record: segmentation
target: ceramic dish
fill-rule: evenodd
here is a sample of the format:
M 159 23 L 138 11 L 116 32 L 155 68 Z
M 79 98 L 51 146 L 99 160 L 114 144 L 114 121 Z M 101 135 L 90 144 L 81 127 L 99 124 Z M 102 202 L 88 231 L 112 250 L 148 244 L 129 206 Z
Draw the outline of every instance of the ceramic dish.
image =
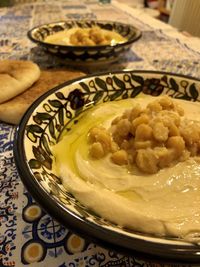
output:
M 52 164 L 53 158 L 51 148 L 52 144 L 57 143 L 58 139 L 64 128 L 68 130 L 75 124 L 80 123 L 77 116 L 92 106 L 107 101 L 115 101 L 126 98 L 133 98 L 142 92 L 149 95 L 158 96 L 162 94 L 168 94 L 175 98 L 185 99 L 189 101 L 200 101 L 199 89 L 200 87 L 200 81 L 189 77 L 165 73 L 149 71 L 123 71 L 113 73 L 101 74 L 87 77 L 67 82 L 53 89 L 39 98 L 29 109 L 23 118 L 17 130 L 15 141 L 14 154 L 17 167 L 22 180 L 32 195 L 41 205 L 46 211 L 67 227 L 73 230 L 81 235 L 101 244 L 123 251 L 132 255 L 137 252 L 147 255 L 181 261 L 200 261 L 200 246 L 195 245 L 179 240 L 162 238 L 130 231 L 122 228 L 101 218 L 93 213 L 81 204 L 68 192 L 64 188 L 59 177 L 57 177 L 52 168 Z
M 119 22 L 99 21 L 61 21 L 59 22 L 51 23 L 42 25 L 34 28 L 28 31 L 28 36 L 30 40 L 36 43 L 42 47 L 48 52 L 55 55 L 60 56 L 69 60 L 82 61 L 86 62 L 97 61 L 108 61 L 114 60 L 129 49 L 133 43 L 141 37 L 141 33 L 138 29 L 131 25 L 124 24 Z M 116 32 L 125 38 L 127 38 L 125 42 L 112 45 L 97 45 L 93 46 L 59 45 L 52 44 L 46 42 L 45 39 L 46 37 L 51 35 L 65 30 L 68 30 L 79 27 L 80 29 L 90 28 L 94 26 L 97 26 L 101 29 L 112 31 Z

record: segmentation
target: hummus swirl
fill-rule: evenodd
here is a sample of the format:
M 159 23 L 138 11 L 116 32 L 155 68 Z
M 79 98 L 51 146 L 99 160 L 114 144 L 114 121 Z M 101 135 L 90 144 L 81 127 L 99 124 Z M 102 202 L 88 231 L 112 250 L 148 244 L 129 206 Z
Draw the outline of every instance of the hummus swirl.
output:
M 164 168 L 153 174 L 146 174 L 141 172 L 136 168 L 128 169 L 124 166 L 120 166 L 113 163 L 108 156 L 97 160 L 90 158 L 88 152 L 87 134 L 90 128 L 97 125 L 101 125 L 108 128 L 113 118 L 120 114 L 128 108 L 134 103 L 138 103 L 142 106 L 146 106 L 154 97 L 141 95 L 141 97 L 102 104 L 85 113 L 77 125 L 73 126 L 72 130 L 63 136 L 58 144 L 54 146 L 53 151 L 55 158 L 55 167 L 57 175 L 61 177 L 64 187 L 70 192 L 84 205 L 102 217 L 124 227 L 145 233 L 154 234 L 160 236 L 177 237 L 192 242 L 200 242 L 200 157 L 192 157 L 171 167 Z M 185 112 L 185 117 L 190 120 L 194 119 L 200 121 L 200 115 L 199 104 L 180 100 L 175 100 L 182 106 Z

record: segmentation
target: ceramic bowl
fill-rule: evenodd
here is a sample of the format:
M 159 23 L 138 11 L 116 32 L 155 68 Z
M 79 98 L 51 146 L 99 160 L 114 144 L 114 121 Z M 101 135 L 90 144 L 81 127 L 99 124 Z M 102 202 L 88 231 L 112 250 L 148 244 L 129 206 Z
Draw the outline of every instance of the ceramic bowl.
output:
M 75 199 L 63 186 L 60 178 L 57 176 L 52 167 L 53 158 L 52 151 L 52 146 L 58 142 L 59 137 L 64 129 L 70 131 L 74 125 L 79 123 L 79 115 L 88 109 L 103 102 L 112 101 L 128 98 L 133 98 L 142 93 L 157 96 L 164 94 L 168 94 L 173 97 L 190 101 L 200 101 L 200 81 L 189 77 L 166 73 L 147 71 L 122 71 L 113 73 L 101 74 L 93 76 L 89 76 L 65 83 L 51 90 L 35 101 L 23 118 L 18 127 L 15 138 L 14 154 L 17 167 L 22 180 L 25 185 L 35 199 L 50 214 L 65 226 L 86 238 L 107 247 L 128 253 L 133 256 L 137 253 L 147 256 L 154 257 L 159 257 L 176 261 L 200 261 L 200 246 L 191 244 L 177 239 L 161 238 L 154 236 L 135 232 L 124 229 L 99 217 L 89 210 Z
M 115 60 L 123 53 L 130 49 L 131 45 L 142 36 L 140 30 L 131 25 L 124 24 L 119 22 L 101 21 L 78 21 L 74 20 L 72 21 L 63 21 L 52 23 L 42 25 L 34 28 L 28 31 L 28 36 L 30 40 L 36 43 L 42 47 L 48 52 L 55 55 L 60 56 L 69 60 L 76 61 L 82 61 L 86 62 L 97 61 L 110 61 Z M 45 42 L 45 38 L 48 36 L 61 31 L 79 27 L 80 28 L 90 28 L 94 26 L 97 26 L 103 29 L 117 32 L 125 38 L 127 39 L 127 41 L 113 45 L 80 46 L 60 45 L 56 45 Z

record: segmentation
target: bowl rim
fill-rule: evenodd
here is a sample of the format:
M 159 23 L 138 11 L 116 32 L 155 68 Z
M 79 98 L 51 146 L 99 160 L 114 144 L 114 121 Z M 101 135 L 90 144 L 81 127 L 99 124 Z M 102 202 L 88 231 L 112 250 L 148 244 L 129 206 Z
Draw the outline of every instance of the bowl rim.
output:
M 142 33 L 139 29 L 134 26 L 133 25 L 120 22 L 111 21 L 103 20 L 59 20 L 61 21 L 57 21 L 38 25 L 29 30 L 27 33 L 28 38 L 33 42 L 39 44 L 43 46 L 47 46 L 51 48 L 58 47 L 62 48 L 66 48 L 70 50 L 79 51 L 90 51 L 104 49 L 111 49 L 126 46 L 131 44 L 141 38 L 142 34 Z M 33 37 L 33 32 L 38 30 L 38 29 L 42 27 L 54 25 L 62 23 L 68 23 L 70 22 L 77 22 L 82 23 L 86 22 L 89 23 L 100 23 L 104 24 L 108 23 L 113 24 L 115 23 L 121 25 L 126 26 L 132 29 L 134 29 L 135 33 L 135 35 L 131 39 L 121 43 L 119 43 L 112 45 L 107 44 L 107 45 L 84 46 L 82 46 L 64 45 L 54 44 L 38 40 L 37 39 Z
M 61 204 L 55 201 L 55 199 L 42 187 L 29 170 L 28 163 L 26 159 L 23 139 L 25 132 L 25 127 L 32 113 L 40 104 L 44 99 L 60 89 L 81 80 L 94 77 L 104 76 L 134 72 L 134 74 L 154 74 L 169 75 L 181 78 L 185 78 L 200 83 L 200 79 L 191 77 L 187 75 L 177 74 L 170 72 L 166 72 L 151 70 L 121 70 L 123 71 L 105 72 L 88 75 L 71 80 L 53 88 L 41 96 L 30 106 L 18 125 L 15 133 L 13 150 L 14 154 L 14 158 L 19 175 L 23 183 L 33 197 L 46 212 L 61 223 L 74 232 L 85 238 L 102 246 L 130 256 L 130 255 L 140 257 L 143 259 L 166 262 L 181 263 L 196 263 L 200 261 L 200 246 L 192 244 L 184 245 L 170 244 L 162 243 L 161 249 L 159 244 L 152 241 L 136 238 L 124 235 L 122 233 L 113 231 L 107 228 L 106 229 L 88 220 L 85 220 L 73 212 L 66 208 Z M 162 237 L 155 237 L 155 239 L 162 239 Z M 140 232 L 139 236 L 143 236 Z

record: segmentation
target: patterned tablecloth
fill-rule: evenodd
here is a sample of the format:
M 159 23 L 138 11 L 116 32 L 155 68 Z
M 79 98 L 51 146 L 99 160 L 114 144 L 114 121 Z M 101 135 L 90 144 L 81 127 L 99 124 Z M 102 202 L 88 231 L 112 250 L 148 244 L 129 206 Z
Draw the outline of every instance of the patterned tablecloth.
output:
M 65 1 L 45 2 L 39 2 L 32 4 L 18 5 L 8 8 L 0 8 L 0 59 L 30 59 L 36 62 L 42 67 L 62 66 L 67 63 L 63 61 L 58 61 L 53 57 L 48 56 L 39 48 L 29 41 L 26 35 L 28 30 L 32 27 L 43 23 L 67 19 L 95 19 L 120 21 L 133 24 L 143 32 L 142 38 L 134 44 L 130 52 L 113 64 L 106 66 L 96 66 L 96 71 L 104 71 L 128 68 L 158 70 L 186 74 L 200 79 L 200 40 L 180 33 L 168 25 L 150 17 L 141 10 L 134 10 L 113 0 L 112 4 L 101 5 L 94 1 L 88 0 L 86 5 L 84 1 Z M 61 225 L 53 219 L 40 208 L 25 189 L 17 173 L 13 157 L 13 143 L 15 127 L 4 123 L 0 123 L 0 267 L 7 266 L 31 266 L 42 267 L 51 266 L 55 267 L 98 266 L 168 266 L 154 261 L 148 262 L 133 256 L 129 257 L 102 248 L 79 237 Z M 173 266 L 182 266 L 175 263 Z

